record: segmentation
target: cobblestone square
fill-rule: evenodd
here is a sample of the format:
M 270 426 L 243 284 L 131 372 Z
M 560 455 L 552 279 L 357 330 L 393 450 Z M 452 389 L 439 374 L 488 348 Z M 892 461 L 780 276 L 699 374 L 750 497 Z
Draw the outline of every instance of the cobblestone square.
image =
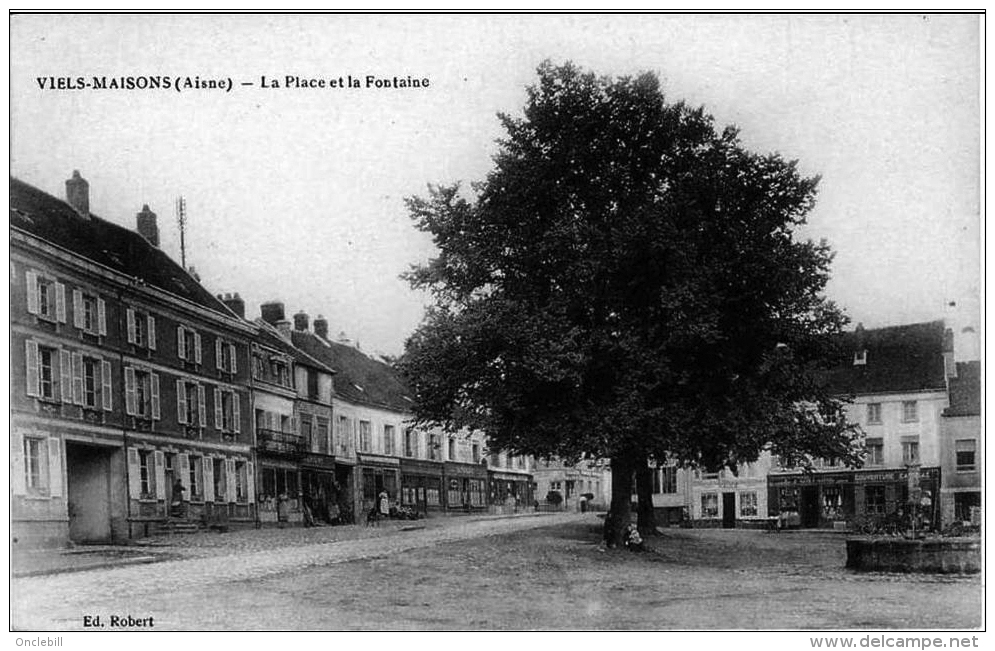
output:
M 85 617 L 100 616 L 105 631 L 110 617 L 153 618 L 155 630 L 519 630 L 582 629 L 614 630 L 735 629 L 846 629 L 975 628 L 983 625 L 980 577 L 853 573 L 843 568 L 845 535 L 824 532 L 769 534 L 760 531 L 667 529 L 649 541 L 650 551 L 640 554 L 599 548 L 599 521 L 596 516 L 564 514 L 508 518 L 447 518 L 375 529 L 359 527 L 249 531 L 155 540 L 146 548 L 166 559 L 152 564 L 19 579 L 12 581 L 12 621 L 15 629 L 82 630 Z

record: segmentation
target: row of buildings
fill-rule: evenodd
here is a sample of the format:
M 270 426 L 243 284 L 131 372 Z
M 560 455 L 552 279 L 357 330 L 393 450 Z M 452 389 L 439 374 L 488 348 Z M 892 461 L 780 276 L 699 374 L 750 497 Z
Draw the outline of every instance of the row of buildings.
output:
M 10 181 L 11 479 L 11 536 L 17 546 L 129 539 L 192 522 L 233 526 L 286 522 L 361 520 L 384 490 L 398 506 L 426 513 L 518 509 L 559 493 L 564 508 L 577 509 L 581 500 L 607 504 L 611 489 L 610 470 L 603 464 L 568 466 L 489 450 L 483 433 L 450 434 L 409 427 L 412 398 L 391 368 L 328 332 L 328 320 L 298 312 L 290 321 L 281 302 L 262 304 L 258 317 L 248 317 L 240 294 L 214 295 L 160 249 L 156 216 L 146 205 L 137 215 L 135 232 L 90 213 L 88 183 L 74 172 L 63 201 L 16 179 Z M 862 469 L 843 468 L 832 460 L 816 460 L 814 472 L 802 472 L 797 461 L 762 455 L 757 462 L 711 474 L 664 464 L 654 468 L 653 499 L 661 523 L 693 520 L 704 526 L 750 526 L 776 515 L 795 527 L 849 526 L 856 518 L 893 512 L 913 496 L 926 495 L 936 524 L 971 519 L 981 505 L 980 362 L 954 363 L 953 332 L 937 322 L 847 333 L 846 353 L 827 380 L 837 394 L 854 396 L 847 413 L 864 431 L 867 455 Z
M 954 330 L 941 321 L 930 322 L 866 330 L 861 327 L 844 335 L 843 355 L 834 365 L 826 380 L 833 393 L 848 397 L 847 420 L 860 426 L 865 450 L 863 467 L 850 469 L 831 459 L 783 459 L 764 452 L 756 462 L 712 473 L 662 464 L 654 469 L 654 503 L 661 522 L 676 523 L 689 518 L 698 526 L 763 526 L 770 517 L 779 517 L 786 526 L 810 528 L 848 528 L 859 522 L 873 522 L 907 509 L 910 500 L 919 504 L 933 527 L 979 520 L 981 507 L 983 442 L 981 423 L 981 367 L 976 346 L 967 346 L 957 355 L 975 360 L 955 362 Z M 962 342 L 976 341 L 976 334 L 970 326 L 956 333 Z
M 90 214 L 88 182 L 76 172 L 66 183 L 65 202 L 16 179 L 10 180 L 11 474 L 11 536 L 15 546 L 125 540 L 192 523 L 244 526 L 275 522 L 362 520 L 382 491 L 395 505 L 423 512 L 498 510 L 533 504 L 532 460 L 487 449 L 485 437 L 477 432 L 453 435 L 409 427 L 411 397 L 389 366 L 328 335 L 328 320 L 299 313 L 287 321 L 281 302 L 263 304 L 258 318 L 246 318 L 244 301 L 236 294 L 214 295 L 160 249 L 156 216 L 146 205 L 138 214 L 135 232 Z

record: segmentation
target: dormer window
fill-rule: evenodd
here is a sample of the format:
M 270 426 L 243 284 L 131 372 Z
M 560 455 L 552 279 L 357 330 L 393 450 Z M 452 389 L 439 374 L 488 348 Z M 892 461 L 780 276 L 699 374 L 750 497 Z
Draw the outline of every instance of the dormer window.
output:
M 866 365 L 867 361 L 867 349 L 861 349 L 854 353 L 853 365 L 857 366 L 860 365 Z

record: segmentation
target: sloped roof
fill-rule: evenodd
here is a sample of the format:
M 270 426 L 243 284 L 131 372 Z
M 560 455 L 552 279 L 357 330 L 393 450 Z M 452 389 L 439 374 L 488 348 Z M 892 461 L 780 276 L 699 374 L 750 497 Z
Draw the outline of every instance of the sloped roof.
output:
M 874 393 L 931 390 L 944 390 L 946 386 L 944 371 L 944 325 L 943 320 L 873 329 L 859 329 L 842 334 L 837 348 L 838 356 L 825 378 L 829 388 L 834 393 L 852 395 Z M 854 354 L 866 349 L 866 364 L 854 365 Z
M 10 225 L 92 261 L 141 280 L 149 285 L 230 317 L 236 316 L 227 306 L 208 291 L 178 264 L 138 233 L 90 214 L 89 218 L 81 216 L 67 203 L 11 176 L 9 204 Z
M 312 367 L 330 374 L 335 374 L 334 370 L 319 360 L 303 351 L 282 337 L 272 325 L 262 319 L 257 319 L 253 322 L 259 327 L 257 342 L 280 351 L 292 357 L 296 363 Z
M 401 412 L 410 412 L 412 405 L 410 399 L 411 393 L 391 367 L 369 357 L 360 351 L 350 346 L 334 342 L 329 342 L 308 331 L 292 330 L 292 338 L 294 345 L 325 363 L 336 372 L 334 387 L 336 395 L 347 401 L 379 407 Z
M 949 407 L 944 411 L 943 416 L 971 416 L 980 415 L 981 407 L 980 361 L 971 361 L 964 363 L 957 363 L 957 377 L 949 379 Z

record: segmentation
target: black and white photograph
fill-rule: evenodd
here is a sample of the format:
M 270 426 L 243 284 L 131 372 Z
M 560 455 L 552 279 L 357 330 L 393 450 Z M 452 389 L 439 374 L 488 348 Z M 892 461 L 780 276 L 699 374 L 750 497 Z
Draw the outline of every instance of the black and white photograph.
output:
M 983 13 L 610 13 L 9 12 L 10 643 L 19 646 L 134 643 L 139 631 L 161 644 L 185 644 L 174 632 L 348 632 L 667 631 L 682 645 L 743 639 L 775 648 L 978 648 L 985 634 L 983 376 Z M 578 637 L 578 645 L 636 643 Z

